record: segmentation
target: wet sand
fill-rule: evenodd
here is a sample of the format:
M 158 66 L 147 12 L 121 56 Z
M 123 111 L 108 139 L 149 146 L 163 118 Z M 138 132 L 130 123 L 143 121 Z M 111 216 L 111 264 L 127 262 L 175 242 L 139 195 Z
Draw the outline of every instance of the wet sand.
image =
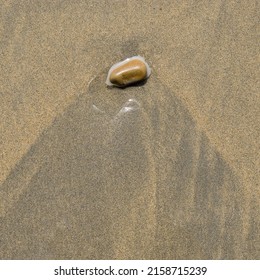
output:
M 178 4 L 168 0 L 161 4 L 156 1 L 112 1 L 114 5 L 107 1 L 79 2 L 73 4 L 68 1 L 46 1 L 44 5 L 37 1 L 4 1 L 0 29 L 1 66 L 0 89 L 1 107 L 0 142 L 2 154 L 0 160 L 0 259 L 260 259 L 260 200 L 259 196 L 260 106 L 258 73 L 259 53 L 257 34 L 259 19 L 256 2 L 248 0 L 246 4 L 217 1 L 182 1 Z M 138 54 L 144 56 L 152 68 L 152 75 L 145 85 L 121 89 L 108 89 L 104 84 L 107 71 L 112 64 L 126 57 Z

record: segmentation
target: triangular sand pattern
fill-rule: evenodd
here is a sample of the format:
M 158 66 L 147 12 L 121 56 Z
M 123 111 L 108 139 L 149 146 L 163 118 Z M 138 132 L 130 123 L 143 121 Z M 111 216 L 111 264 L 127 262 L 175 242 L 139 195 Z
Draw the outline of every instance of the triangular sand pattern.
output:
M 107 89 L 104 83 L 105 72 L 91 82 L 87 91 L 60 117 L 43 134 L 15 168 L 1 187 L 0 258 L 11 259 L 136 259 L 193 259 L 225 259 L 244 258 L 243 251 L 246 246 L 246 236 L 243 231 L 244 210 L 240 205 L 244 198 L 243 187 L 221 155 L 212 147 L 204 133 L 199 129 L 187 110 L 175 96 L 159 81 L 154 73 L 144 86 L 122 89 Z

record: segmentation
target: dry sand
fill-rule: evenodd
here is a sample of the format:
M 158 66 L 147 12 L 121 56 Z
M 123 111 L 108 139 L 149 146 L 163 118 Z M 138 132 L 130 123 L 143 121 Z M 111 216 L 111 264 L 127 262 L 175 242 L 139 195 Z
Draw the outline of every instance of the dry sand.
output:
M 75 1 L 1 1 L 0 42 L 0 120 L 0 259 L 256 259 L 260 259 L 260 168 L 259 9 L 256 1 Z M 152 75 L 144 86 L 123 89 L 108 89 L 105 85 L 106 73 L 111 65 L 129 56 L 143 55 L 152 68 Z

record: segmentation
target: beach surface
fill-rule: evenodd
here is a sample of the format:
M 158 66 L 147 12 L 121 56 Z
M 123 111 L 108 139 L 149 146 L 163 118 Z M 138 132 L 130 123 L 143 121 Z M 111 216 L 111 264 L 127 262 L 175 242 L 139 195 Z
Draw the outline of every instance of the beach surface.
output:
M 0 259 L 260 259 L 260 162 L 259 9 L 256 1 L 124 1 L 9 1 L 0 1 L 0 221 Z M 145 84 L 124 89 L 108 88 L 105 84 L 107 72 L 114 63 L 135 55 L 142 55 L 151 67 L 152 74 Z

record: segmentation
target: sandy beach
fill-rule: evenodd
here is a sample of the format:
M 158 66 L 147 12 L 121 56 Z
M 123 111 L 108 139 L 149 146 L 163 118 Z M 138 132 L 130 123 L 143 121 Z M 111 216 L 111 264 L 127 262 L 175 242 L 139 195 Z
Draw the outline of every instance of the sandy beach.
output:
M 101 1 L 1 1 L 0 28 L 0 259 L 260 259 L 260 165 L 259 8 L 256 1 L 151 1 L 123 0 Z M 114 63 L 135 55 L 143 55 L 153 72 L 145 84 L 121 89 L 105 86 L 107 72 Z

